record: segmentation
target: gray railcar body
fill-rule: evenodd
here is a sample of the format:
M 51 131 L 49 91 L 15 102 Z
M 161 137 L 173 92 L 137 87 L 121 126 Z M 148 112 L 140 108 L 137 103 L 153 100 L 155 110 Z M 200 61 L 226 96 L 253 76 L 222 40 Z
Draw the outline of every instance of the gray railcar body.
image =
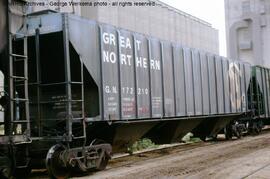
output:
M 36 17 L 35 16 L 28 18 L 29 36 L 42 23 L 40 30 L 40 34 L 54 33 L 62 30 L 63 16 L 67 16 L 68 20 L 68 29 L 70 41 L 76 51 L 79 55 L 85 66 L 98 87 L 99 99 L 99 115 L 95 116 L 87 116 L 94 121 L 109 121 L 172 118 L 176 118 L 196 116 L 205 116 L 230 114 L 247 112 L 247 86 L 250 80 L 251 74 L 250 65 L 237 62 L 211 54 L 181 46 L 180 44 L 175 44 L 150 37 L 140 34 L 116 28 L 112 26 L 98 23 L 68 14 L 49 14 Z

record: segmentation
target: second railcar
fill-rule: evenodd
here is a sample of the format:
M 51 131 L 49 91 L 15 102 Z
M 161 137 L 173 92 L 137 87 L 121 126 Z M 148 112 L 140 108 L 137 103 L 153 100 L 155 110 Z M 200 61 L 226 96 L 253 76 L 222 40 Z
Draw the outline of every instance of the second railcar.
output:
M 249 100 L 249 108 L 252 109 L 250 114 L 248 117 L 240 119 L 240 125 L 245 125 L 245 129 L 250 133 L 256 134 L 260 132 L 265 125 L 269 125 L 270 124 L 269 120 L 270 112 L 270 81 L 270 70 L 267 68 L 259 66 L 253 66 L 252 69 L 252 77 L 250 87 L 248 93 L 249 93 L 248 98 L 249 96 L 248 102 Z
M 268 119 L 270 115 L 270 70 L 267 68 L 262 67 L 258 66 L 254 66 L 256 67 L 253 67 L 253 77 L 254 75 L 253 84 L 253 95 L 252 102 L 254 106 L 255 109 L 254 114 L 255 112 L 254 116 L 258 116 L 260 118 L 264 120 L 264 123 L 269 125 Z

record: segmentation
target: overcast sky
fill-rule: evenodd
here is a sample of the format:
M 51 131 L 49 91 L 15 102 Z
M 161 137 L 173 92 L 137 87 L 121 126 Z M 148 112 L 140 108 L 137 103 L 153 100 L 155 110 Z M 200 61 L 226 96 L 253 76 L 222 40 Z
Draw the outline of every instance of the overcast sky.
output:
M 200 18 L 212 24 L 214 28 L 218 29 L 219 31 L 220 52 L 221 55 L 226 56 L 226 44 L 225 23 L 225 19 L 224 4 L 224 0 L 160 0 L 170 5 L 190 14 Z

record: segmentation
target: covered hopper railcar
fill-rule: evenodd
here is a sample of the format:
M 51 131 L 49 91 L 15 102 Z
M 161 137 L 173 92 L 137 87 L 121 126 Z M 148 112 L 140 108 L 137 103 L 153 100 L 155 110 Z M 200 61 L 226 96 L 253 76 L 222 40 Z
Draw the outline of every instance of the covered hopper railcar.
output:
M 9 88 L 15 96 L 9 102 L 14 118 L 13 120 L 4 119 L 10 124 L 19 123 L 23 114 L 29 114 L 29 120 L 23 120 L 29 128 L 29 133 L 22 133 L 28 140 L 20 142 L 26 144 L 24 156 L 20 153 L 21 158 L 14 159 L 13 153 L 5 151 L 10 158 L 6 157 L 6 162 L 0 165 L 0 171 L 6 171 L 10 168 L 17 168 L 30 169 L 38 166 L 42 167 L 44 158 L 49 172 L 54 177 L 68 177 L 69 168 L 77 168 L 84 172 L 91 168 L 104 169 L 110 157 L 112 145 L 114 151 L 120 150 L 142 137 L 148 137 L 158 143 L 166 143 L 179 140 L 188 132 L 193 131 L 195 135 L 203 138 L 210 135 L 215 135 L 228 124 L 243 115 L 250 112 L 249 97 L 249 88 L 252 77 L 250 64 L 234 61 L 218 56 L 157 39 L 104 24 L 99 23 L 69 14 L 52 13 L 48 11 L 28 15 L 23 26 L 12 36 L 14 40 L 10 40 L 10 46 L 14 54 L 22 54 L 27 55 L 27 63 L 18 64 L 14 66 L 16 74 L 24 74 L 28 77 L 15 79 Z M 16 133 L 25 125 L 19 125 L 10 129 Z M 25 98 L 27 102 L 23 108 L 19 101 Z M 20 160 L 27 161 L 21 168 Z M 3 134 L 12 138 L 12 132 Z M 13 143 L 12 139 L 8 140 L 7 144 Z M 27 99 L 25 90 L 29 91 Z M 30 70 L 24 73 L 28 66 Z M 1 172 L 8 176 L 8 172 Z
M 252 109 L 251 112 L 251 120 L 246 118 L 239 120 L 239 123 L 242 124 L 244 123 L 249 132 L 257 134 L 258 133 L 262 130 L 263 126 L 268 125 L 269 125 L 270 106 L 270 73 L 269 69 L 264 67 L 258 66 L 253 66 L 252 69 L 252 77 L 250 86 L 249 91 L 249 108 Z

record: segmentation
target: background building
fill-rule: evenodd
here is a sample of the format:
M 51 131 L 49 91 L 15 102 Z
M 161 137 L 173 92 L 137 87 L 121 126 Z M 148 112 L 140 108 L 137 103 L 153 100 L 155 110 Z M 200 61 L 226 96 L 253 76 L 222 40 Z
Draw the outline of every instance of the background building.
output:
M 270 0 L 225 0 L 226 24 L 228 53 L 228 57 L 242 60 L 250 62 L 252 64 L 265 66 L 270 67 L 270 28 Z
M 47 8 L 64 12 L 72 12 L 78 15 L 101 22 L 111 24 L 129 30 L 138 32 L 162 39 L 180 43 L 186 46 L 194 48 L 199 48 L 203 50 L 217 54 L 219 54 L 219 47 L 218 30 L 213 28 L 209 23 L 170 6 L 158 0 L 154 0 L 155 6 L 146 6 L 142 7 L 128 6 L 128 3 L 124 8 L 120 4 L 114 7 L 110 5 L 108 6 L 89 7 L 75 6 L 74 7 L 68 6 L 63 7 L 59 6 L 47 6 Z M 35 11 L 44 9 L 44 7 L 30 6 L 31 11 Z M 59 2 L 59 0 L 35 0 L 35 2 L 53 2 L 51 1 Z M 119 3 L 130 2 L 138 2 L 135 0 L 118 0 Z M 148 0 L 140 0 L 140 2 L 151 2 Z M 66 1 L 70 2 L 71 0 L 64 0 L 60 2 Z M 74 2 L 78 2 L 81 0 L 73 0 Z M 106 1 L 110 3 L 114 1 Z

